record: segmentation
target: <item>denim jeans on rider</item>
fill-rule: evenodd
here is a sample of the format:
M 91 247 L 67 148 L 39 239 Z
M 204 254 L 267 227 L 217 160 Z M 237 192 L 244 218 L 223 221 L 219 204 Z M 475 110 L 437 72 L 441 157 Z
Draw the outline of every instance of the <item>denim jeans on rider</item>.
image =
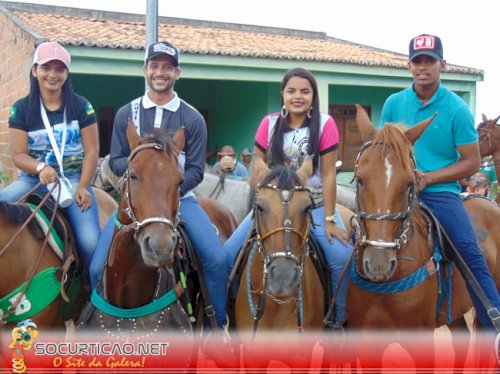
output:
M 181 198 L 180 205 L 180 219 L 185 222 L 186 232 L 194 247 L 200 259 L 204 273 L 204 278 L 216 315 L 216 319 L 219 326 L 223 327 L 227 322 L 226 314 L 228 274 L 225 271 L 225 256 L 220 241 L 212 224 L 209 218 L 199 204 L 195 197 L 190 196 Z M 94 288 L 97 284 L 105 263 L 111 242 L 115 224 L 111 216 L 104 228 L 93 260 L 90 269 L 91 287 Z
M 91 186 L 88 190 L 92 198 L 91 208 L 84 212 L 82 212 L 79 206 L 74 202 L 68 207 L 63 209 L 68 215 L 75 237 L 75 244 L 81 259 L 87 271 L 89 267 L 100 236 L 100 231 L 97 202 L 94 195 Z M 39 178 L 23 174 L 12 183 L 4 189 L 0 191 L 0 201 L 15 202 L 21 197 L 29 191 L 39 182 Z M 72 185 L 72 192 L 74 197 L 79 181 L 80 175 L 67 176 Z M 43 195 L 47 193 L 47 187 L 41 186 L 37 191 Z
M 335 238 L 331 244 L 328 240 L 324 231 L 324 206 L 312 210 L 313 221 L 316 227 L 311 226 L 310 230 L 311 234 L 318 243 L 320 247 L 323 251 L 327 262 L 331 270 L 331 276 L 332 290 L 336 298 L 336 322 L 340 324 L 344 324 L 346 317 L 345 313 L 347 288 L 350 278 L 350 272 L 346 271 L 344 277 L 336 295 L 337 286 L 340 282 L 340 278 L 343 270 L 346 264 L 349 259 L 353 249 L 352 245 L 345 246 Z M 224 243 L 223 247 L 226 254 L 226 264 L 228 275 L 231 272 L 239 252 L 243 246 L 247 235 L 252 225 L 252 212 L 250 212 L 233 233 L 229 239 Z M 334 213 L 336 214 L 338 225 L 345 229 L 338 210 Z
M 436 216 L 459 252 L 481 286 L 481 287 L 494 307 L 500 311 L 500 297 L 496 285 L 478 245 L 476 237 L 470 220 L 465 208 L 462 200 L 459 195 L 449 192 L 438 192 L 430 193 L 420 192 L 419 197 L 431 210 Z M 468 289 L 476 311 L 479 320 L 484 327 L 494 328 L 480 300 L 474 292 L 471 286 L 467 284 Z

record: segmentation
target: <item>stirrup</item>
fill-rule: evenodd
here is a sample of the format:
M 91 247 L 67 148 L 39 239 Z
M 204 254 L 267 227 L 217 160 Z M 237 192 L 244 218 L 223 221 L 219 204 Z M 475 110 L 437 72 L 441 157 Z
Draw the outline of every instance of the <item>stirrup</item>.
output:
M 497 308 L 493 307 L 489 309 L 488 308 L 487 313 L 493 325 L 497 332 L 500 332 L 500 313 Z

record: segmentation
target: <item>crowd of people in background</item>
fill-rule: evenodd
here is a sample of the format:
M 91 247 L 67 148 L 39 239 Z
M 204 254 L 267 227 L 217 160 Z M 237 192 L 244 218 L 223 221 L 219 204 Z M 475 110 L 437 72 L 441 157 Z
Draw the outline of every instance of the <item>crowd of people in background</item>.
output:
M 498 193 L 498 182 L 496 174 L 495 169 L 492 163 L 491 156 L 487 157 L 489 158 L 484 159 L 481 169 L 477 172 L 471 176 L 462 180 L 461 181 L 462 192 L 467 193 L 474 194 L 486 197 L 494 201 Z

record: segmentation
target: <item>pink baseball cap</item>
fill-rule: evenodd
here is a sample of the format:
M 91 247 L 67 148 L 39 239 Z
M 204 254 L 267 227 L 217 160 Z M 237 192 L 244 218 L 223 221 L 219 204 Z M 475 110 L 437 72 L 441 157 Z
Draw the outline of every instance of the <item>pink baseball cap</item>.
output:
M 36 50 L 33 59 L 33 64 L 37 64 L 41 65 L 53 60 L 57 60 L 62 62 L 69 69 L 71 59 L 70 55 L 66 49 L 56 42 L 44 42 L 39 45 Z

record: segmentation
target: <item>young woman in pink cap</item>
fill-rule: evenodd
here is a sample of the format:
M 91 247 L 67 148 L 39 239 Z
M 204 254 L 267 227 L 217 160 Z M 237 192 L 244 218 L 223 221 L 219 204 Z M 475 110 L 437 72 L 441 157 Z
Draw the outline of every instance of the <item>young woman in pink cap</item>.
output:
M 100 233 L 97 206 L 90 184 L 97 167 L 98 155 L 98 132 L 94 110 L 88 100 L 74 93 L 71 83 L 69 69 L 71 58 L 66 49 L 56 42 L 44 42 L 38 46 L 35 52 L 30 73 L 30 91 L 27 96 L 17 101 L 12 107 L 9 119 L 9 142 L 12 160 L 15 166 L 21 170 L 16 180 L 0 192 L 0 201 L 14 202 L 28 192 L 40 181 L 40 192 L 46 193 L 51 183 L 55 183 L 57 178 L 64 182 L 68 193 L 67 206 L 63 202 L 76 236 L 76 246 L 87 269 L 98 241 Z

